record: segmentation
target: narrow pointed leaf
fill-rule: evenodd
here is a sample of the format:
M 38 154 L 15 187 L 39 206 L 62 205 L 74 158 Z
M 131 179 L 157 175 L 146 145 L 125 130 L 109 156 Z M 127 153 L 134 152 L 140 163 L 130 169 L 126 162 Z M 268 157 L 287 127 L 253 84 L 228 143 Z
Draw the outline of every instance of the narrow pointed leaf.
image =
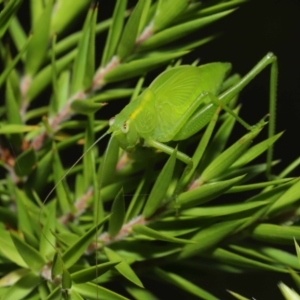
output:
M 11 237 L 19 253 L 30 269 L 35 272 L 40 272 L 45 264 L 46 262 L 44 258 L 42 257 L 38 251 L 23 241 L 16 233 L 10 231 Z
M 22 119 L 20 112 L 19 104 L 17 98 L 17 96 L 19 100 L 21 96 L 14 92 L 14 88 L 12 85 L 12 77 L 11 76 L 9 77 L 6 83 L 5 104 L 6 109 L 7 121 L 10 124 L 16 124 L 21 125 L 23 124 Z M 18 151 L 21 149 L 23 138 L 22 134 L 16 134 L 14 135 L 10 135 L 9 137 L 11 148 L 17 149 L 15 150 Z
M 28 268 L 27 264 L 25 262 L 15 246 L 8 231 L 4 230 L 1 227 L 0 232 L 0 237 L 1 251 L 1 255 L 6 258 L 10 261 L 19 266 L 23 268 Z
M 295 226 L 289 226 L 289 227 L 272 224 L 260 224 L 252 231 L 251 235 L 254 239 L 263 241 L 264 242 L 269 242 L 273 243 L 278 244 L 292 245 L 295 237 L 296 240 L 300 240 L 300 232 L 299 227 Z
M 83 151 L 85 154 L 83 158 L 83 183 L 84 191 L 86 191 L 91 187 L 93 180 L 93 176 L 97 176 L 96 175 L 95 156 L 95 148 L 91 149 L 90 148 L 93 144 L 95 140 L 94 127 L 94 116 L 90 115 L 92 116 L 88 116 L 85 134 L 85 141 Z
M 289 269 L 290 274 L 297 286 L 299 290 L 300 287 L 300 275 L 299 277 L 298 272 L 294 271 L 293 269 Z
M 31 202 L 30 200 L 27 196 L 24 190 L 22 190 L 17 187 L 14 188 L 14 192 L 15 194 L 17 207 L 18 225 L 19 230 L 21 231 L 24 229 L 26 230 L 33 235 L 34 235 L 34 224 L 32 217 L 32 212 L 30 208 Z
M 11 134 L 18 133 L 29 132 L 35 130 L 39 128 L 38 126 L 23 125 L 13 124 L 1 124 L 0 127 L 0 134 Z
M 274 136 L 270 138 L 269 138 L 262 142 L 252 147 L 241 157 L 232 165 L 232 168 L 235 168 L 240 167 L 252 161 L 253 160 L 268 149 L 270 147 L 280 138 L 283 133 L 284 132 L 281 132 Z
M 107 300 L 130 300 L 130 299 L 123 296 L 112 291 L 95 284 L 91 283 L 86 283 L 82 284 L 74 284 L 72 288 L 73 289 L 79 293 L 85 299 L 92 299 L 97 300 L 97 295 L 101 295 L 101 298 Z
M 259 183 L 249 184 L 232 187 L 228 193 L 237 193 L 245 191 L 249 191 L 257 189 L 265 188 L 265 187 L 278 185 L 283 184 L 288 182 L 290 183 L 294 180 L 289 178 L 285 178 L 283 179 L 273 180 Z
M 74 49 L 78 43 L 81 37 L 82 33 L 80 30 L 76 32 L 68 35 L 58 42 L 55 51 L 57 56 L 62 54 L 66 52 L 71 49 Z M 96 34 L 102 33 L 103 31 L 107 30 L 111 23 L 111 19 L 107 19 L 107 20 L 100 22 L 96 25 Z M 49 56 L 50 55 L 48 51 L 48 58 Z
M 228 15 L 232 10 L 222 12 L 211 16 L 205 17 L 178 25 L 164 30 L 154 35 L 148 39 L 140 45 L 140 49 L 144 51 L 148 51 L 162 46 L 177 40 L 184 37 L 189 34 L 195 31 Z M 175 5 L 169 4 L 173 7 Z M 186 2 L 188 1 L 183 1 Z
M 124 13 L 126 8 L 127 2 L 127 0 L 118 0 L 115 6 L 112 18 L 112 23 L 110 27 L 105 45 L 102 58 L 101 66 L 104 67 L 111 59 L 115 53 L 121 34 L 123 26 L 124 18 Z
M 152 0 L 145 0 L 145 2 L 140 19 L 138 31 L 138 35 L 140 35 L 147 24 L 147 22 L 149 18 L 149 13 L 151 5 Z
M 126 24 L 121 37 L 117 51 L 117 56 L 122 60 L 127 57 L 132 53 L 137 38 L 140 22 L 144 7 L 147 2 L 147 0 L 139 0 L 137 4 L 134 8 Z
M 15 15 L 23 1 L 24 0 L 18 0 L 14 1 L 9 1 L 1 11 L 0 16 L 0 38 L 2 38 L 2 37 L 6 31 L 10 23 L 13 16 L 15 16 Z
M 233 186 L 239 183 L 245 176 L 240 176 L 235 178 L 227 180 L 211 183 L 206 184 L 194 189 L 180 194 L 175 201 L 176 203 L 170 205 L 176 205 L 183 208 L 193 207 L 204 203 L 214 199 L 228 190 Z
M 52 152 L 53 158 L 53 175 L 56 187 L 55 189 L 58 200 L 58 204 L 59 208 L 62 213 L 63 214 L 67 214 L 70 210 L 71 212 L 72 208 L 69 203 L 68 198 L 69 200 L 69 195 L 67 185 L 67 184 L 64 178 L 62 181 L 63 175 L 64 177 L 65 172 L 63 169 L 60 158 L 58 153 L 57 148 L 55 143 L 53 143 L 53 148 Z
M 33 75 L 37 72 L 41 65 L 44 59 L 48 45 L 49 41 L 50 32 L 50 28 L 52 9 L 52 1 L 48 1 L 43 12 L 40 16 L 36 24 L 34 24 L 33 32 L 33 36 L 28 47 L 26 57 L 26 62 L 25 67 L 27 75 Z
M 278 285 L 281 292 L 285 298 L 287 300 L 300 300 L 300 295 L 296 293 L 293 289 L 289 288 L 288 286 L 281 282 L 282 283 L 278 283 L 280 284 Z
M 300 265 L 300 248 L 295 238 L 294 241 L 295 246 L 298 259 L 299 267 Z
M 29 149 L 23 152 L 17 157 L 14 168 L 17 175 L 21 177 L 26 176 L 29 174 L 36 164 L 37 163 L 37 159 L 36 152 L 32 149 L 34 148 L 29 148 Z
M 292 180 L 288 182 L 277 186 L 269 190 L 262 191 L 262 192 L 248 199 L 247 198 L 247 202 L 251 202 L 269 200 L 271 204 L 273 202 L 274 202 L 282 196 L 294 183 L 298 182 L 299 179 L 298 178 L 296 179 L 292 179 Z
M 65 71 L 60 74 L 60 75 L 57 81 L 57 93 L 55 99 L 56 103 L 54 106 L 51 102 L 50 104 L 50 108 L 57 108 L 57 110 L 50 111 L 49 113 L 49 117 L 53 117 L 54 116 L 66 105 L 69 95 L 69 89 L 71 73 L 70 71 Z M 57 71 L 56 64 L 56 60 L 55 63 L 55 71 Z
M 84 299 L 78 292 L 73 289 L 71 289 L 68 295 L 70 295 L 70 298 L 73 300 L 84 300 Z
M 102 224 L 106 222 L 109 218 L 109 214 L 107 217 L 103 219 L 96 225 L 92 227 L 70 247 L 63 253 L 62 257 L 64 264 L 65 268 L 69 269 L 68 268 L 74 265 L 75 262 L 80 258 L 87 248 L 90 243 L 92 242 L 93 238 L 95 238 L 95 234 L 97 234 L 96 229 L 99 229 Z
M 113 183 L 117 175 L 116 172 L 116 168 L 118 160 L 119 149 L 119 145 L 116 139 L 112 136 L 111 136 L 106 149 L 105 155 L 103 160 L 103 164 L 105 161 L 105 168 L 103 171 L 105 175 L 102 182 L 102 185 L 105 186 L 111 183 Z
M 142 283 L 130 266 L 126 261 L 115 252 L 109 248 L 105 248 L 105 253 L 108 258 L 111 262 L 114 262 L 122 260 L 122 262 L 115 266 L 115 267 L 122 276 L 123 276 L 136 285 L 143 288 L 143 284 Z
M 300 265 L 299 260 L 297 256 L 288 252 L 284 250 L 279 249 L 270 247 L 263 247 L 260 249 L 260 252 L 269 257 L 274 261 L 280 263 L 286 267 L 288 267 L 296 269 L 296 270 L 300 270 Z
M 37 249 L 39 244 L 37 239 L 34 235 L 33 232 L 24 228 L 24 229 L 21 230 L 23 237 L 24 241 L 34 248 Z
M 125 216 L 125 209 L 124 196 L 123 187 L 116 196 L 112 205 L 111 214 L 109 221 L 108 232 L 111 237 L 113 237 L 117 235 L 121 229 L 122 228 Z
M 246 245 L 246 246 L 233 245 L 229 245 L 229 248 L 233 250 L 233 251 L 242 254 L 240 255 L 251 257 L 257 259 L 255 260 L 260 260 L 263 262 L 270 263 L 270 264 L 274 263 L 274 259 L 269 258 L 267 255 L 262 254 L 259 248 L 257 249 L 247 244 Z M 283 251 L 280 253 L 283 254 Z
M 243 297 L 242 295 L 236 293 L 229 290 L 227 290 L 232 296 L 239 300 L 251 300 L 251 299 Z
M 7 119 L 10 124 L 16 124 L 20 125 L 23 124 L 21 116 L 19 110 L 19 105 L 15 94 L 13 90 L 13 87 L 10 80 L 7 80 L 6 85 L 6 93 L 5 98 L 6 102 L 5 102 L 7 113 L 6 111 L 7 117 Z
M 147 200 L 145 207 L 143 211 L 143 215 L 146 219 L 147 218 L 151 217 L 161 205 L 162 202 L 165 196 L 170 184 L 172 178 L 176 160 L 177 148 L 176 148 L 170 157 L 157 178 L 155 183 Z
M 72 110 L 77 113 L 87 115 L 96 113 L 97 111 L 103 107 L 103 104 L 101 103 L 95 103 L 94 101 L 78 100 L 74 100 L 73 102 L 72 100 L 71 106 Z
M 97 176 L 98 182 L 98 188 L 101 192 L 98 201 L 94 201 L 94 217 L 97 223 L 97 218 L 103 217 L 104 213 L 103 204 L 105 200 L 104 190 L 103 186 L 111 181 L 114 177 L 116 173 L 116 169 L 115 167 L 117 162 L 118 156 L 118 152 L 119 148 L 117 140 L 111 136 L 108 146 L 103 156 Z M 114 184 L 115 191 L 113 194 L 110 190 L 107 195 L 115 195 L 120 189 L 123 185 L 118 183 L 117 186 Z M 106 187 L 109 188 L 111 187 Z
M 218 109 L 213 116 L 206 129 L 194 153 L 192 158 L 193 164 L 192 168 L 186 167 L 186 171 L 184 172 L 182 177 L 180 181 L 179 189 L 185 188 L 195 175 L 195 170 L 197 169 L 199 162 L 203 160 L 202 158 L 209 143 L 212 134 L 218 119 L 218 117 L 220 110 Z
M 52 19 L 51 26 L 51 34 L 55 33 L 58 34 L 65 30 L 72 21 L 73 23 L 75 19 L 76 20 L 78 15 L 84 11 L 86 11 L 86 8 L 90 5 L 91 1 L 89 0 L 74 1 L 72 0 L 62 0 L 64 1 L 60 1 L 56 8 L 55 12 Z
M 232 165 L 241 155 L 248 147 L 252 142 L 253 139 L 258 135 L 262 128 L 258 127 L 244 136 L 242 138 L 227 149 L 214 160 L 203 172 L 201 176 L 201 181 L 206 182 L 220 175 Z
M 25 267 L 26 268 L 21 268 L 13 270 L 14 271 L 9 271 L 1 277 L 0 282 L 0 286 L 1 288 L 13 285 L 26 274 L 31 273 L 31 270 L 30 270 Z
M 39 276 L 32 272 L 29 273 L 25 275 L 13 285 L 8 288 L 4 293 L 1 293 L 2 299 L 8 300 L 25 299 L 26 299 L 29 294 L 40 284 L 42 280 Z
M 17 218 L 15 212 L 14 212 L 8 208 L 2 207 L 0 207 L 0 219 L 1 219 L 3 223 L 9 224 L 13 228 L 17 228 Z
M 135 90 L 136 89 L 126 88 L 117 88 L 113 89 L 104 91 L 103 92 L 91 97 L 85 101 L 100 102 L 107 102 L 112 100 L 116 100 L 130 97 L 132 96 Z
M 154 31 L 158 31 L 164 28 L 170 23 L 178 16 L 184 13 L 188 6 L 189 2 L 185 0 L 167 0 L 163 1 L 159 1 L 159 2 L 153 22 L 154 26 Z
M 286 210 L 291 210 L 293 206 L 295 206 L 298 201 L 299 203 L 300 199 L 300 180 L 299 180 L 291 186 L 276 202 L 272 205 L 268 213 L 271 215 L 275 215 L 279 212 L 281 213 Z
M 53 281 L 54 279 L 55 281 L 56 277 L 60 277 L 62 276 L 64 267 L 63 262 L 61 255 L 57 252 L 56 252 L 53 259 L 51 271 L 51 277 Z
M 149 291 L 145 289 L 139 288 L 135 286 L 126 286 L 126 290 L 133 298 L 131 299 L 140 300 L 140 299 L 147 300 L 160 300 L 156 297 Z
M 60 285 L 57 286 L 57 287 L 52 290 L 50 294 L 47 294 L 47 296 L 46 300 L 54 300 L 61 299 L 62 297 L 62 290 Z
M 31 24 L 36 24 L 39 19 L 40 16 L 43 12 L 45 5 L 45 3 L 41 3 L 40 1 L 34 0 L 32 1 L 30 1 L 30 10 L 31 20 Z
M 163 53 L 156 55 L 153 57 L 147 57 L 139 59 L 126 63 L 120 65 L 106 74 L 104 77 L 105 82 L 113 82 L 120 81 L 141 75 L 161 65 L 165 64 L 169 61 L 178 57 L 180 57 L 188 53 L 188 51 L 179 51 L 177 52 Z
M 51 83 L 52 79 L 52 65 L 50 64 L 45 67 L 39 72 L 37 73 L 28 90 L 27 95 L 29 101 L 33 100 L 36 96 L 44 90 L 46 86 L 47 86 Z M 75 49 L 61 58 L 56 61 L 56 68 L 57 74 L 58 74 L 69 65 L 76 55 L 77 53 L 77 49 Z
M 247 211 L 251 211 L 256 208 L 269 204 L 269 202 L 267 201 L 256 201 L 258 202 L 254 202 L 235 204 L 225 205 L 221 206 L 205 207 L 197 207 L 185 210 L 184 209 L 180 214 L 190 216 L 211 218 L 220 216 L 224 216 L 238 213 Z
M 75 94 L 83 89 L 84 83 L 85 72 L 88 56 L 89 41 L 91 32 L 91 26 L 92 12 L 93 11 L 89 10 L 82 30 L 83 33 L 79 42 L 78 48 L 78 52 L 76 56 L 74 61 L 72 73 L 71 92 L 72 95 Z
M 92 14 L 90 24 L 89 36 L 87 54 L 86 64 L 85 68 L 85 72 L 83 80 L 83 90 L 86 90 L 90 88 L 92 84 L 95 71 L 95 51 L 96 47 L 95 43 L 96 33 L 96 25 L 97 21 L 98 7 L 95 7 Z
M 187 244 L 192 244 L 196 243 L 190 240 L 189 240 L 177 238 L 170 236 L 167 235 L 148 227 L 143 225 L 134 225 L 132 228 L 132 229 L 135 233 L 140 234 L 147 236 L 156 240 L 160 240 L 169 242 Z
M 122 261 L 118 261 L 114 262 L 108 262 L 100 264 L 95 266 L 89 267 L 79 271 L 72 273 L 71 276 L 72 280 L 76 283 L 84 283 L 93 280 L 98 276 L 98 277 L 110 270 L 115 266 L 121 262 Z
M 56 67 L 56 63 L 55 50 L 57 37 L 56 35 L 52 37 L 51 42 L 51 50 L 52 48 L 51 55 L 52 77 L 52 83 L 53 93 L 51 98 L 50 107 L 50 111 L 49 116 L 57 114 L 59 111 L 59 107 L 58 88 L 58 77 Z
M 268 263 L 264 263 L 257 260 L 251 259 L 237 254 L 221 248 L 217 248 L 211 255 L 211 257 L 227 264 L 231 264 L 236 265 L 242 267 L 254 269 L 254 270 L 259 269 L 267 271 L 286 272 L 287 272 L 285 267 L 272 266 L 272 264 Z
M 31 38 L 29 38 L 25 45 L 22 48 L 20 52 L 18 52 L 17 56 L 7 65 L 5 69 L 1 71 L 0 78 L 0 87 L 1 87 L 3 83 L 4 83 L 8 76 L 14 68 L 16 65 L 20 60 L 27 49 L 29 44 L 31 40 Z
M 149 176 L 149 171 L 141 181 L 138 186 L 126 212 L 126 214 L 125 221 L 128 222 L 140 214 L 141 211 L 144 206 L 144 203 L 146 199 L 146 194 L 142 192 L 147 189 L 147 180 Z
M 215 300 L 219 299 L 217 298 L 203 289 L 184 278 L 174 273 L 168 272 L 165 271 L 159 268 L 155 268 L 154 271 L 155 275 L 157 275 L 161 280 L 169 283 L 187 292 L 192 294 L 201 299 L 211 300 Z
M 206 150 L 201 161 L 199 165 L 199 172 L 201 172 L 217 157 L 223 152 L 227 142 L 229 138 L 233 128 L 236 121 L 236 119 L 229 115 L 228 114 L 224 122 L 222 123 L 220 127 L 214 135 L 213 139 L 206 149 Z M 237 114 L 238 114 L 239 110 L 238 110 L 233 111 Z
M 72 281 L 70 273 L 65 268 L 63 269 L 62 278 L 62 288 L 65 289 L 70 289 L 72 286 Z
M 52 171 L 53 166 L 52 164 L 53 160 L 53 156 L 51 152 L 48 152 L 44 157 L 40 158 L 39 162 L 37 164 L 37 168 L 32 172 L 30 174 L 27 181 L 27 184 L 33 188 L 37 193 L 41 192 L 41 191 L 44 186 L 44 185 Z
M 196 244 L 192 245 L 186 245 L 183 249 L 179 256 L 181 259 L 185 258 L 199 254 L 213 247 L 216 247 L 216 245 L 229 236 L 245 221 L 239 220 L 237 221 L 231 221 L 218 223 L 202 229 L 190 240 L 197 242 Z

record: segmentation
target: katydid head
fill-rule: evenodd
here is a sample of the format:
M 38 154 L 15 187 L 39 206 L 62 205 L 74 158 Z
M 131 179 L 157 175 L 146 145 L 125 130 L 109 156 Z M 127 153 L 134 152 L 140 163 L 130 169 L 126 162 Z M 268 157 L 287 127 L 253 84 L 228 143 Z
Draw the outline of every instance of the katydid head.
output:
M 128 151 L 132 150 L 135 146 L 139 140 L 139 138 L 134 122 L 130 120 L 130 116 L 133 109 L 133 103 L 135 102 L 131 102 L 117 115 L 115 117 L 111 118 L 109 122 L 110 128 L 107 133 L 112 133 L 112 134 L 117 140 L 121 148 Z

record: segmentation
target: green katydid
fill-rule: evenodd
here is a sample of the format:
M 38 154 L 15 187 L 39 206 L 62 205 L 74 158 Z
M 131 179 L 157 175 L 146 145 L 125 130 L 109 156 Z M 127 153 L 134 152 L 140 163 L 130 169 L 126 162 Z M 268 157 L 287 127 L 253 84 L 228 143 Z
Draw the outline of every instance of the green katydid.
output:
M 231 99 L 235 96 L 260 72 L 269 64 L 272 64 L 271 81 L 271 91 L 270 95 L 271 109 L 270 113 L 272 117 L 270 123 L 269 135 L 273 135 L 274 127 L 273 117 L 274 113 L 275 91 L 277 76 L 277 58 L 270 52 L 243 78 L 238 82 L 220 95 L 219 92 L 226 77 L 232 66 L 228 63 L 210 63 L 199 67 L 193 66 L 179 66 L 168 70 L 159 75 L 142 94 L 124 108 L 120 113 L 110 120 L 110 127 L 107 133 L 111 133 L 118 141 L 121 148 L 128 151 L 132 150 L 142 138 L 146 145 L 150 146 L 169 154 L 173 153 L 173 149 L 164 143 L 171 141 L 184 140 L 196 133 L 201 129 L 209 122 L 218 106 L 222 107 L 235 116 L 239 122 L 243 124 L 246 128 L 252 130 L 250 126 L 236 115 L 226 106 Z M 191 159 L 182 152 L 177 152 L 177 158 L 188 164 L 191 164 Z M 269 152 L 268 159 L 269 166 L 271 162 L 271 152 Z

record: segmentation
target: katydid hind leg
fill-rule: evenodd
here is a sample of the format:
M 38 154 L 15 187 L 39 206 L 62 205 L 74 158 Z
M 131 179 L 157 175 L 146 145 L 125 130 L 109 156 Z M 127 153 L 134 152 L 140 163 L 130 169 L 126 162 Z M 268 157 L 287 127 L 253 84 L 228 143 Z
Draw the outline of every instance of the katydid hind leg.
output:
M 229 107 L 224 103 L 219 100 L 219 98 L 210 93 L 207 94 L 212 103 L 217 106 L 217 105 L 221 107 L 223 109 L 229 114 L 233 117 L 243 126 L 248 130 L 251 130 L 252 128 L 252 126 L 251 126 L 240 117 Z
M 275 112 L 276 104 L 276 92 L 278 73 L 277 57 L 272 53 L 268 53 L 243 77 L 241 79 L 238 83 L 234 85 L 227 90 L 218 97 L 220 101 L 224 102 L 226 104 L 235 96 L 247 85 L 261 72 L 268 66 L 271 65 L 270 80 L 269 108 L 268 136 L 268 137 L 272 137 L 275 133 L 275 120 L 276 116 Z M 273 153 L 273 145 L 267 149 L 267 161 L 266 159 L 267 167 L 266 174 L 269 179 L 271 176 L 271 172 Z
M 245 127 L 250 131 L 252 127 L 234 113 L 228 105 L 232 99 L 238 95 L 243 88 L 247 85 L 262 71 L 269 65 L 271 65 L 270 87 L 269 110 L 270 108 L 269 114 L 270 116 L 268 126 L 268 136 L 270 137 L 274 135 L 275 129 L 275 117 L 276 95 L 277 76 L 278 76 L 277 60 L 276 56 L 269 52 L 262 60 L 260 60 L 254 68 L 239 80 L 235 80 L 234 84 L 230 86 L 227 90 L 217 97 L 209 93 L 205 93 L 204 95 L 209 98 L 211 103 L 207 105 L 203 108 L 195 112 L 186 122 L 179 132 L 175 135 L 174 140 L 183 140 L 194 134 L 200 130 L 209 122 L 217 108 L 217 106 L 221 106 L 225 110 L 232 115 Z M 273 145 L 268 149 L 267 156 L 267 172 L 268 179 L 271 175 L 271 168 L 273 149 Z
M 206 97 L 210 100 L 210 104 L 207 105 L 203 108 L 195 112 L 176 135 L 173 140 L 182 140 L 186 139 L 196 133 L 209 123 L 211 119 L 219 106 L 231 115 L 247 129 L 251 130 L 252 127 L 241 118 L 229 107 L 225 103 L 220 102 L 219 98 L 211 93 L 205 93 Z
M 209 98 L 210 103 L 201 108 L 196 110 L 187 120 L 186 122 L 177 133 L 173 139 L 174 140 L 184 140 L 198 132 L 208 124 L 215 113 L 219 105 L 220 107 L 219 99 L 211 94 L 207 92 L 202 92 L 202 102 L 205 102 L 203 98 Z M 235 85 L 240 81 L 241 77 L 237 74 L 233 74 L 233 75 L 226 79 L 223 83 L 221 89 L 222 92 Z M 242 121 L 240 122 L 246 127 L 248 128 L 251 127 L 238 117 L 236 117 L 236 114 L 229 108 L 233 108 L 236 101 L 237 96 L 230 99 L 228 105 L 228 109 L 225 108 L 225 110 L 229 110 L 229 113 L 237 119 Z

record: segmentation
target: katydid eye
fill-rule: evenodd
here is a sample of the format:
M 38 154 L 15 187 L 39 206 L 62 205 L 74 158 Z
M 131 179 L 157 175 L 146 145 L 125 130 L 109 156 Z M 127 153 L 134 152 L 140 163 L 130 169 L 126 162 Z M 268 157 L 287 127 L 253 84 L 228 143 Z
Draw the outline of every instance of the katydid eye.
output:
M 125 121 L 122 126 L 121 129 L 121 130 L 124 134 L 128 133 L 129 129 L 129 122 L 127 121 Z
M 112 126 L 114 124 L 115 118 L 116 117 L 112 117 L 109 121 L 109 126 Z

